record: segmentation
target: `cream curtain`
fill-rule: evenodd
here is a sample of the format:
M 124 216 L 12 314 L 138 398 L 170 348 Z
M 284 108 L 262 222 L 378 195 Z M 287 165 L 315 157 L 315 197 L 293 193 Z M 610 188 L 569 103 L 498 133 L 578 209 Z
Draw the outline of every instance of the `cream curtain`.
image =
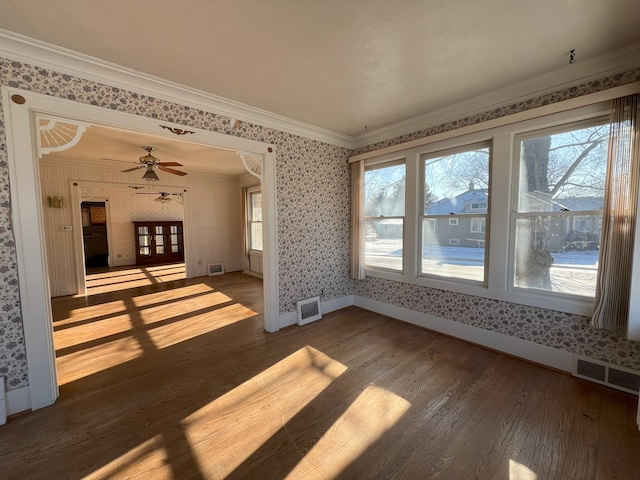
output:
M 600 267 L 596 286 L 595 309 L 591 324 L 595 327 L 602 328 L 626 334 L 628 323 L 630 290 L 632 274 L 632 261 L 635 225 L 637 215 L 638 187 L 640 172 L 639 135 L 638 122 L 638 94 L 630 96 L 617 99 L 612 101 L 611 127 L 609 143 L 607 175 L 603 213 L 602 238 L 600 248 L 599 263 Z
M 365 279 L 364 235 L 364 162 L 359 161 L 351 164 L 351 207 L 352 211 L 351 222 L 352 241 L 351 256 L 351 278 L 358 280 Z
M 248 225 L 248 217 L 247 196 L 248 187 L 241 187 L 242 199 L 242 226 L 243 248 L 243 269 L 247 270 L 251 270 L 249 249 L 250 250 L 249 240 Z

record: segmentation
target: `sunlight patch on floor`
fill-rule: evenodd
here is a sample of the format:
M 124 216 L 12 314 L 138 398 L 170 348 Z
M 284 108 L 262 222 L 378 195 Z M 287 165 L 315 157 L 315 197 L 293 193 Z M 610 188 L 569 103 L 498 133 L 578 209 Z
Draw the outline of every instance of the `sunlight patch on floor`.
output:
M 527 467 L 526 466 L 511 459 L 509 461 L 509 480 L 537 480 L 537 474 Z
M 135 447 L 125 453 L 97 470 L 86 477 L 86 479 L 125 478 L 127 479 L 144 478 L 173 478 L 172 470 L 169 464 L 170 460 L 164 448 L 161 435 L 157 435 Z
M 289 474 L 287 478 L 338 478 L 345 469 L 396 424 L 401 417 L 407 412 L 411 405 L 408 401 L 387 390 L 370 384 L 337 420 Z
M 223 479 L 229 475 L 280 430 L 286 429 L 286 423 L 319 395 L 337 378 L 347 370 L 346 366 L 310 346 L 306 346 L 185 418 L 182 422 L 193 452 L 204 473 Z M 228 447 L 237 444 L 237 449 Z
M 189 315 L 185 318 L 175 322 L 155 328 L 150 329 L 148 333 L 156 348 L 161 349 L 169 347 L 196 337 L 247 319 L 248 319 L 258 314 L 252 310 L 247 308 L 240 304 L 233 304 L 219 309 L 195 315 Z M 181 313 L 188 313 L 187 309 Z M 146 312 L 142 312 L 143 319 Z
M 145 325 L 168 320 L 173 318 L 185 316 L 191 317 L 193 313 L 209 310 L 209 314 L 215 314 L 215 307 L 233 301 L 230 297 L 220 292 L 212 292 L 193 298 L 187 298 L 171 303 L 148 307 L 138 311 Z M 184 325 L 184 319 L 179 322 Z
M 60 326 L 72 324 L 84 320 L 92 319 L 125 312 L 127 308 L 123 300 L 117 300 L 115 301 L 77 308 L 70 311 L 68 317 L 54 322 L 54 328 Z
M 132 330 L 131 315 L 125 312 L 119 315 L 115 315 L 88 323 L 84 323 L 79 325 L 54 331 L 54 343 L 59 356 L 61 350 L 85 343 L 97 341 L 102 338 L 106 338 L 121 334 Z
M 142 356 L 144 352 L 138 341 L 132 337 L 128 337 L 101 344 L 97 346 L 85 348 L 79 351 L 67 354 L 57 362 L 58 384 L 61 386 L 74 381 L 109 369 L 136 359 Z
M 165 291 L 136 296 L 131 299 L 136 307 L 143 307 L 173 300 L 181 300 L 186 297 L 196 295 L 213 291 L 213 288 L 206 284 L 202 283 L 173 289 Z

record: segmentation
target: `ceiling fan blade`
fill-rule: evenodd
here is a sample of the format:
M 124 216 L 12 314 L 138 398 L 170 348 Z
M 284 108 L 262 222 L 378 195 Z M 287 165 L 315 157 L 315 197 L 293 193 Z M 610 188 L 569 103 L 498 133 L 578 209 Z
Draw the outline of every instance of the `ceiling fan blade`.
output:
M 123 170 L 121 173 L 129 172 L 137 170 L 141 168 L 143 168 L 147 166 L 145 165 L 140 165 L 129 169 Z
M 183 176 L 187 174 L 186 172 L 183 172 L 169 168 L 159 165 L 159 168 L 163 171 L 176 175 Z
M 157 162 L 156 165 L 168 167 L 166 166 L 183 166 L 182 164 L 175 162 Z
M 100 160 L 102 160 L 114 162 L 126 163 L 131 164 L 136 164 L 140 162 L 138 162 L 127 160 L 118 159 L 103 157 L 101 157 Z

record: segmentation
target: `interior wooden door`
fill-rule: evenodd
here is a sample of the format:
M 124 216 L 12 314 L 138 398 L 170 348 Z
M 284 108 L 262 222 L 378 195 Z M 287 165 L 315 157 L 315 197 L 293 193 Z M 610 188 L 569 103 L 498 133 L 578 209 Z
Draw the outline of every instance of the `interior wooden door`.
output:
M 155 222 L 134 222 L 135 229 L 134 230 L 136 241 L 136 263 L 140 265 L 144 265 L 172 263 L 184 261 L 183 232 L 183 226 L 181 221 L 157 221 Z

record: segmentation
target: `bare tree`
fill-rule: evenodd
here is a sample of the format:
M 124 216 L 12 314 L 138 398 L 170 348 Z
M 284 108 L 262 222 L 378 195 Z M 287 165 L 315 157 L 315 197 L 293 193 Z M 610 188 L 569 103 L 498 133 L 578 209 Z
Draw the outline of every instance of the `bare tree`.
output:
M 606 168 L 606 157 L 604 153 L 604 147 L 608 133 L 608 126 L 598 126 L 565 134 L 566 139 L 554 146 L 550 135 L 523 140 L 521 146 L 521 164 L 524 169 L 524 177 L 521 181 L 521 199 L 524 194 L 539 201 L 539 206 L 546 201 L 550 211 L 555 199 L 593 195 L 601 196 L 604 189 L 604 180 Z M 550 268 L 554 261 L 549 248 L 550 232 L 559 230 L 552 225 L 560 219 L 543 214 L 529 216 L 527 224 L 521 224 L 525 229 L 526 238 L 519 238 L 527 246 L 516 256 L 516 278 L 526 286 L 551 290 Z M 535 207 L 530 210 L 545 210 Z

